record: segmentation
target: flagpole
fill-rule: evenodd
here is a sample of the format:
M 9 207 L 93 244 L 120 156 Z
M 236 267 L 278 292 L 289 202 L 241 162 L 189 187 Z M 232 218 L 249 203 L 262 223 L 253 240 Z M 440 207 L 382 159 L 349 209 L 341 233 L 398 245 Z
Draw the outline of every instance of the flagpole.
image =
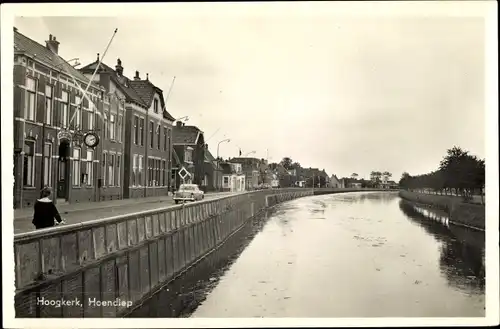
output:
M 104 52 L 102 57 L 99 59 L 95 69 L 88 83 L 83 95 L 85 97 L 96 74 L 99 68 L 100 64 L 103 60 L 115 36 L 118 30 L 117 28 L 116 28 Z M 70 126 L 76 114 L 76 111 L 75 111 L 69 123 Z M 83 102 L 83 98 L 80 100 L 80 104 L 77 104 L 77 108 Z
M 174 75 L 171 85 L 167 94 L 167 96 L 165 100 L 165 108 L 172 90 L 173 86 L 175 82 L 176 77 Z

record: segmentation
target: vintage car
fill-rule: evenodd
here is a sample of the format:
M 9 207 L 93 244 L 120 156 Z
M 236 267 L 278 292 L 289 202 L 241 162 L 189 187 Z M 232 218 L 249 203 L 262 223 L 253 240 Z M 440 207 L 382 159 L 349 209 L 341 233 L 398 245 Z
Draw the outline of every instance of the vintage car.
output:
M 174 194 L 173 198 L 176 204 L 180 202 L 188 201 L 192 201 L 203 200 L 204 198 L 204 192 L 199 189 L 198 185 L 194 184 L 181 184 L 179 188 Z

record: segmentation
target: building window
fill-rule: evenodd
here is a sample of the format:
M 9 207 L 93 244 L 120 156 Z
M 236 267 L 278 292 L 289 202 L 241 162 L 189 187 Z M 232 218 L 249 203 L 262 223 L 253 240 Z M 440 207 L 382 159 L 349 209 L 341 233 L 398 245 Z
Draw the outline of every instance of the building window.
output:
M 164 133 L 164 151 L 167 151 L 168 150 L 167 146 L 168 148 L 168 132 L 167 127 L 163 127 Z
M 105 139 L 109 136 L 108 127 L 109 129 L 108 124 L 108 118 L 106 113 L 103 114 L 104 126 L 103 136 Z
M 123 126 L 123 115 L 119 115 L 118 117 L 117 126 L 117 133 L 116 131 L 117 136 L 117 140 L 118 142 L 122 142 Z
M 143 174 L 143 165 L 144 167 L 143 156 L 141 155 L 139 155 L 139 160 L 138 179 L 139 177 L 138 185 L 141 186 L 142 186 L 143 179 L 142 181 Z
M 36 98 L 36 80 L 32 78 L 28 77 L 26 79 L 26 85 L 25 106 L 24 117 L 26 120 L 35 121 Z
M 62 91 L 61 111 L 60 118 L 60 122 L 62 127 L 65 128 L 68 126 L 68 94 L 66 91 Z
M 110 154 L 109 156 L 108 165 L 108 186 L 114 186 L 114 181 L 115 175 L 114 177 L 115 167 L 115 156 L 114 154 Z
M 82 117 L 81 108 L 82 110 L 81 103 L 81 97 L 79 96 L 75 96 L 75 102 L 76 106 L 75 107 L 74 122 L 75 124 L 73 125 L 77 128 L 81 127 L 81 115 Z
M 152 159 L 150 158 L 148 158 L 148 169 L 147 167 L 148 172 L 147 176 L 148 180 L 147 186 L 152 186 Z
M 156 186 L 160 186 L 161 179 L 160 172 L 160 165 L 161 161 L 157 159 L 156 161 L 155 159 L 155 184 Z
M 134 130 L 134 144 L 137 145 L 139 144 L 139 117 L 135 115 L 134 116 L 133 126 Z
M 120 186 L 121 176 L 120 168 L 121 164 L 121 155 L 117 155 L 116 160 L 116 165 L 115 180 L 115 184 L 118 188 Z
M 155 161 L 154 159 L 150 159 L 151 173 L 150 187 L 151 186 L 155 186 L 155 182 L 156 178 L 155 176 L 156 172 L 155 167 Z
M 157 130 L 157 149 L 160 150 L 161 148 L 161 127 L 162 126 L 158 125 Z
M 24 144 L 24 148 L 23 173 L 23 186 L 28 187 L 35 187 L 35 140 L 26 140 Z
M 93 167 L 94 151 L 90 150 L 87 150 L 87 156 L 86 169 L 87 179 L 86 183 L 88 186 L 92 186 L 93 184 Z
M 192 148 L 188 147 L 185 152 L 185 154 L 184 161 L 187 162 L 191 162 L 193 161 L 192 156 Z
M 154 159 L 153 160 L 152 162 L 153 166 L 153 183 L 152 181 L 153 186 L 158 186 L 158 160 Z
M 107 153 L 103 153 L 102 158 L 102 186 L 105 186 L 107 181 L 106 179 L 107 175 L 106 175 L 107 157 Z
M 114 140 L 116 139 L 115 132 L 115 126 L 116 124 L 115 119 L 115 115 L 111 114 L 110 114 L 109 121 L 109 136 L 110 140 Z
M 145 122 L 144 118 L 140 118 L 140 126 L 139 124 L 140 129 L 139 133 L 140 141 L 140 145 L 143 146 L 144 146 L 144 142 L 145 126 Z
M 150 158 L 147 158 L 147 174 L 146 179 L 145 186 L 149 186 L 150 184 Z
M 92 110 L 92 112 L 87 112 L 88 118 L 88 129 L 90 130 L 94 130 L 94 124 L 95 126 L 94 118 L 95 114 Z
M 52 144 L 50 143 L 45 143 L 44 146 L 44 157 L 43 155 L 44 167 L 43 182 L 44 186 L 52 186 L 52 160 L 51 162 L 52 156 Z
M 73 182 L 73 186 L 78 187 L 80 186 L 81 174 L 81 149 L 77 148 L 74 148 L 73 153 L 73 170 L 72 174 Z
M 172 130 L 168 129 L 167 138 L 167 147 L 168 153 L 167 151 L 168 159 L 168 160 L 170 164 L 171 155 L 171 151 L 170 153 L 171 147 L 171 131 Z
M 53 109 L 52 96 L 53 89 L 51 85 L 46 85 L 45 90 L 45 124 L 50 125 L 52 125 L 52 118 L 53 114 L 52 107 Z
M 158 107 L 158 100 L 156 99 L 154 99 L 154 113 L 158 114 L 157 113 L 159 112 Z
M 225 176 L 223 178 L 223 183 L 224 187 L 229 187 L 229 177 Z
M 150 121 L 149 134 L 150 139 L 149 143 L 150 148 L 153 148 L 154 142 L 154 122 L 152 121 Z
M 162 185 L 164 186 L 168 186 L 168 182 L 167 179 L 168 177 L 166 169 L 166 160 L 162 160 L 162 177 L 163 177 L 162 181 Z
M 138 156 L 139 155 L 135 154 L 133 156 L 133 164 L 132 179 L 132 186 L 135 186 L 139 184 L 137 184 L 138 176 Z

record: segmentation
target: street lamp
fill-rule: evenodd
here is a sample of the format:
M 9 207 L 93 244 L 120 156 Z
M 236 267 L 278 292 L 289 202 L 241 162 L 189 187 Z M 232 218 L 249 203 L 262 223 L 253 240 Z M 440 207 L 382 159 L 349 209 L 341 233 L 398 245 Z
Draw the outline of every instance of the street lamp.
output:
M 189 119 L 189 117 L 188 116 L 184 116 L 176 119 L 174 119 L 174 122 L 179 121 L 188 121 Z
M 230 139 L 226 139 L 219 141 L 217 147 L 217 166 L 219 169 L 219 147 L 221 143 L 226 142 L 230 142 Z
M 230 142 L 230 139 L 225 139 L 220 141 L 219 140 L 217 147 L 217 169 L 218 172 L 217 175 L 220 175 L 220 172 L 218 170 L 219 170 L 220 166 L 219 165 L 220 161 L 219 156 L 219 147 L 221 143 L 226 142 Z

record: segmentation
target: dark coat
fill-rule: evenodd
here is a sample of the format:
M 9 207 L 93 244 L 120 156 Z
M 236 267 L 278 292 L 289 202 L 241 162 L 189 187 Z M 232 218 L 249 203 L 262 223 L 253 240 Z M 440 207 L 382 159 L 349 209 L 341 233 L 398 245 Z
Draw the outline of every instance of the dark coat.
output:
M 32 222 L 37 229 L 52 227 L 55 225 L 55 221 L 62 222 L 62 220 L 57 209 L 52 200 L 47 198 L 38 199 L 35 203 L 34 208 L 34 217 Z

